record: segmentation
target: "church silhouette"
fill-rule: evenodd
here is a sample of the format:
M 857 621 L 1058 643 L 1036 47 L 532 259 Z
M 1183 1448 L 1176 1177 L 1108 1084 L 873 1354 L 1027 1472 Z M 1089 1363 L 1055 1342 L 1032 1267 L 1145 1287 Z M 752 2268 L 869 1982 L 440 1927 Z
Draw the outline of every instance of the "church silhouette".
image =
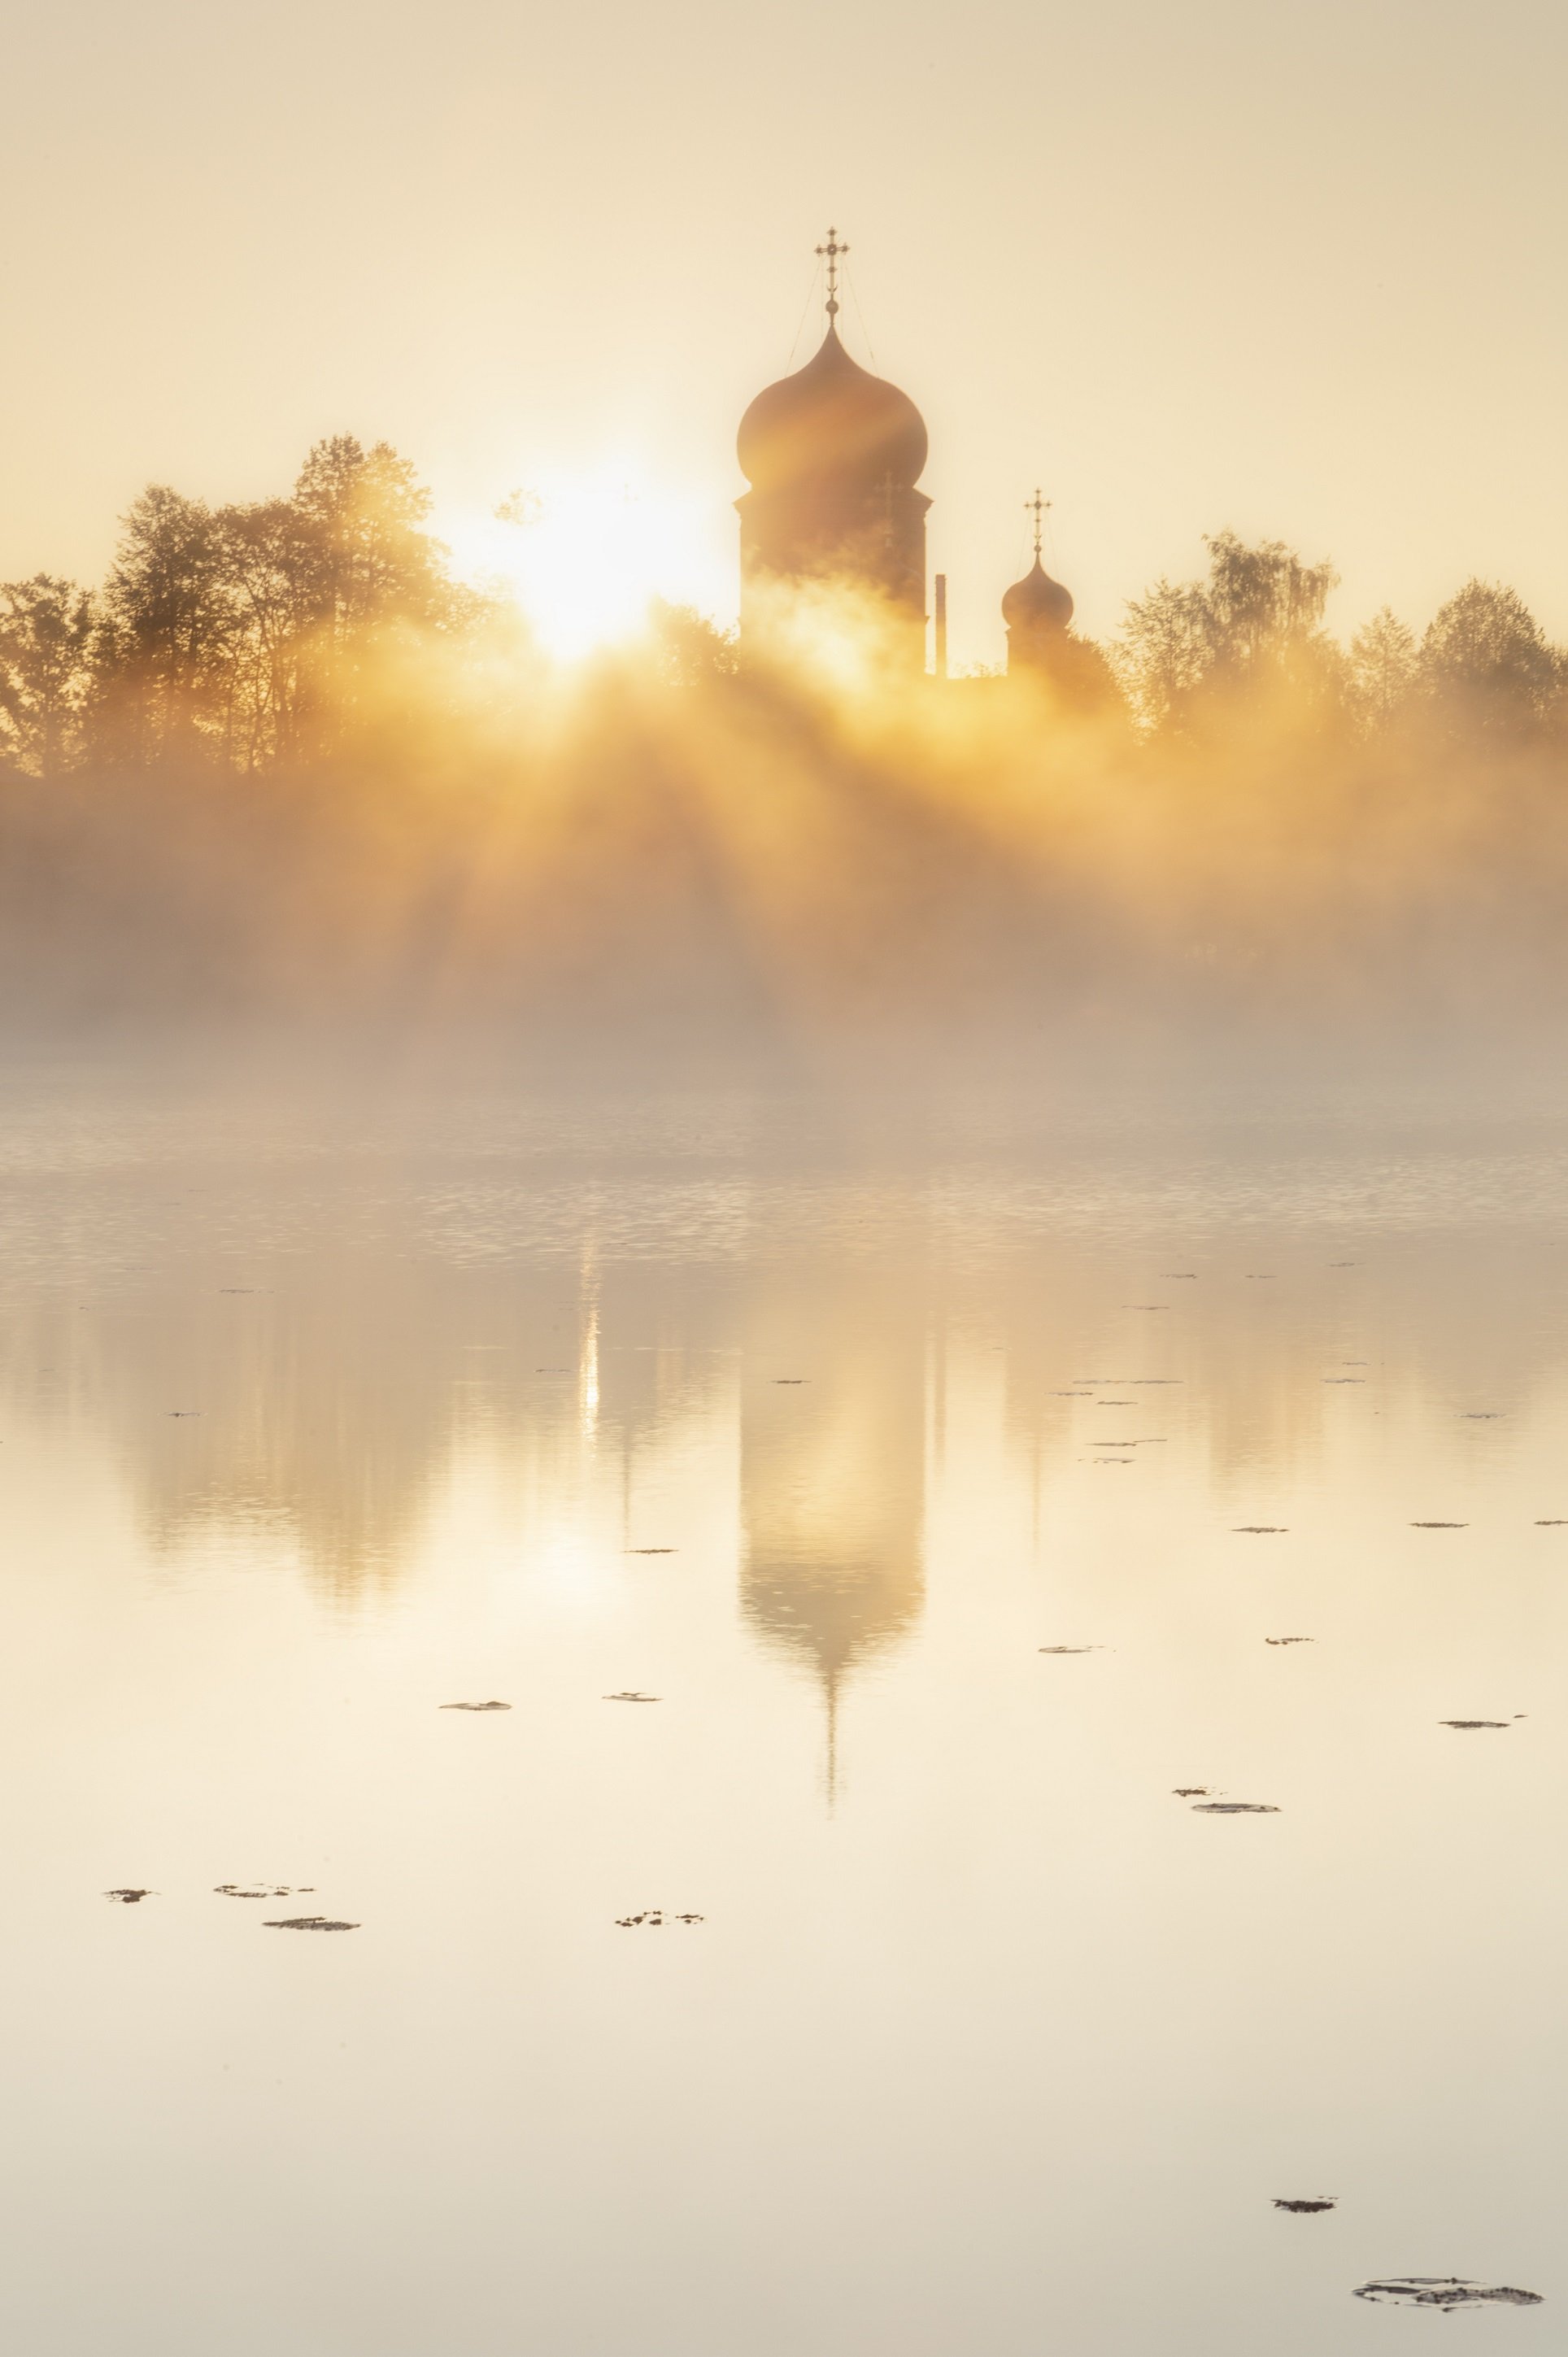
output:
M 740 468 L 751 487 L 736 503 L 740 521 L 741 640 L 762 638 L 779 596 L 816 588 L 847 588 L 874 602 L 897 666 L 910 673 L 925 672 L 928 625 L 926 517 L 932 501 L 917 487 L 929 451 L 927 429 L 917 405 L 902 390 L 862 368 L 846 350 L 838 332 L 839 261 L 849 250 L 832 227 L 816 253 L 826 263 L 825 334 L 806 366 L 759 392 L 745 412 L 736 438 Z M 1068 589 L 1044 571 L 1041 550 L 1045 501 L 1037 490 L 1026 506 L 1034 520 L 1034 565 L 1002 597 L 1009 676 L 1031 678 L 1073 704 L 1090 701 L 1102 666 L 1098 652 L 1070 631 L 1075 602 Z M 935 672 L 946 677 L 945 578 L 937 577 Z

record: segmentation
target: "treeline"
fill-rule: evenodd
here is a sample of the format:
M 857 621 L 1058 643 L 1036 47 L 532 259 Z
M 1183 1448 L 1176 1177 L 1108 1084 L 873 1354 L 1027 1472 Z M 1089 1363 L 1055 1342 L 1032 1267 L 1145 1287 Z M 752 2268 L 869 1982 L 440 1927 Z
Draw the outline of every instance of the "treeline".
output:
M 486 602 L 452 578 L 446 552 L 428 529 L 430 497 L 408 463 L 383 443 L 367 448 L 345 435 L 313 447 L 289 497 L 216 508 L 159 485 L 145 490 L 126 513 L 115 559 L 103 587 L 94 591 L 48 575 L 0 586 L 0 759 L 23 773 L 48 778 L 87 765 L 146 766 L 177 754 L 247 771 L 328 751 L 349 717 L 378 651 L 401 632 L 457 639 L 481 622 Z
M 1519 742 L 1568 734 L 1568 651 L 1553 649 L 1517 592 L 1474 577 L 1441 608 L 1421 639 L 1387 607 L 1341 645 L 1325 629 L 1323 613 L 1337 577 L 1329 564 L 1309 565 L 1278 541 L 1250 547 L 1227 532 L 1205 540 L 1210 559 L 1208 577 L 1181 585 L 1161 580 L 1144 598 L 1131 602 L 1121 640 L 1109 652 L 1136 720 L 1153 735 L 1201 741 L 1260 722 L 1336 737 L 1374 738 L 1398 730 Z
M 430 495 L 395 450 L 341 435 L 315 446 L 288 497 L 218 508 L 154 486 L 131 506 L 108 579 L 95 591 L 48 575 L 0 585 L 0 770 L 45 780 L 98 767 L 148 768 L 177 758 L 243 772 L 328 759 L 385 699 L 387 679 L 438 649 L 461 669 L 519 626 L 499 603 L 454 578 L 448 553 L 430 530 Z M 1207 577 L 1156 586 L 1129 606 L 1122 632 L 1102 652 L 1115 683 L 1113 720 L 1156 744 L 1199 748 L 1259 731 L 1340 743 L 1434 733 L 1468 742 L 1568 740 L 1568 664 L 1513 590 L 1473 579 L 1443 607 L 1421 639 L 1386 608 L 1341 645 L 1323 622 L 1336 575 L 1274 541 L 1251 546 L 1229 532 L 1209 538 Z M 687 683 L 738 670 L 734 640 L 682 608 L 658 614 L 658 661 L 664 677 Z

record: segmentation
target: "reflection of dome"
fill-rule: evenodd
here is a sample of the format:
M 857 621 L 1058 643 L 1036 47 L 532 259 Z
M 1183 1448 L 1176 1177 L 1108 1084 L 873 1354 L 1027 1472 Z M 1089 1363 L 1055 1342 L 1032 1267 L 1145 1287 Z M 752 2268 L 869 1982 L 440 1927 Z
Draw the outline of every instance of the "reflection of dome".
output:
M 899 389 L 863 370 L 844 350 L 831 317 L 827 333 L 815 357 L 802 369 L 766 388 L 750 404 L 738 428 L 737 449 L 742 471 L 757 491 L 779 492 L 812 479 L 854 475 L 878 488 L 890 479 L 894 490 L 912 490 L 927 462 L 928 440 L 925 425 L 915 404 Z
M 1027 633 L 1050 629 L 1065 630 L 1071 622 L 1075 603 L 1068 589 L 1047 574 L 1036 553 L 1030 573 L 1006 591 L 1002 601 L 1003 619 L 1009 630 L 1019 629 Z

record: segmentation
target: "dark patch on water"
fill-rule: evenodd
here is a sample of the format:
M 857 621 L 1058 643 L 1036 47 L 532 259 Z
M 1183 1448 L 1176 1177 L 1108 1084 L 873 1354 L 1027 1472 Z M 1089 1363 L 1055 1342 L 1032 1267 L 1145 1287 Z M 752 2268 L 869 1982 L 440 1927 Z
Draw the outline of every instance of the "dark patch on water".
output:
M 660 1698 L 642 1692 L 628 1690 L 604 1695 L 603 1699 L 617 1702 L 649 1704 L 659 1702 Z
M 1465 1523 L 1440 1521 L 1420 1521 L 1411 1523 L 1410 1527 L 1426 1530 L 1434 1530 L 1461 1529 L 1470 1527 Z
M 680 1913 L 667 1917 L 660 1909 L 650 1909 L 616 1921 L 617 1928 L 661 1928 L 667 1923 L 691 1925 L 703 1922 L 704 1917 L 695 1913 Z
M 1072 1646 L 1069 1645 L 1050 1645 L 1039 1647 L 1036 1651 L 1042 1654 L 1059 1655 L 1086 1654 L 1104 1648 L 1097 1645 Z
M 1266 1637 L 1263 1641 L 1272 1646 L 1290 1646 L 1315 1642 L 1316 1639 L 1300 1634 L 1282 1637 Z
M 127 1887 L 122 1887 L 106 1891 L 103 1895 L 110 1900 L 124 1905 L 137 1904 L 148 1896 L 156 1894 L 146 1889 Z
M 1444 1727 L 1465 1731 L 1485 1729 L 1506 1730 L 1512 1722 L 1486 1721 L 1476 1719 L 1452 1719 L 1440 1722 Z
M 678 1551 L 674 1548 L 668 1546 L 644 1546 L 627 1549 L 623 1552 L 628 1555 L 648 1556 L 671 1555 Z
M 1288 1532 L 1289 1526 L 1254 1525 L 1233 1526 L 1234 1534 L 1283 1534 Z
M 1208 1796 L 1212 1788 L 1201 1787 L 1173 1788 L 1174 1796 L 1187 1798 Z
M 1520 2306 L 1541 2304 L 1542 2296 L 1514 2287 L 1484 2286 L 1458 2278 L 1405 2278 L 1376 2279 L 1355 2289 L 1354 2297 L 1378 2302 L 1452 2309 L 1461 2306 L 1483 2303 L 1511 2304 Z
M 1295 2214 L 1316 2214 L 1334 2210 L 1337 2197 L 1280 2198 L 1275 2197 L 1273 2205 L 1278 2210 Z
M 1195 1813 L 1231 1814 L 1249 1813 L 1280 1813 L 1276 1805 L 1222 1800 L 1211 1800 L 1195 1803 Z
M 272 1919 L 264 1924 L 263 1928 L 284 1928 L 305 1932 L 343 1932 L 360 1927 L 359 1923 L 319 1916 L 303 1916 L 288 1919 Z
M 512 1706 L 505 1701 L 492 1699 L 481 1702 L 458 1701 L 439 1706 L 439 1709 L 479 1713 L 509 1711 Z
M 257 1883 L 243 1886 L 231 1883 L 214 1886 L 215 1894 L 250 1900 L 269 1899 L 314 1893 L 314 1886 L 274 1886 Z

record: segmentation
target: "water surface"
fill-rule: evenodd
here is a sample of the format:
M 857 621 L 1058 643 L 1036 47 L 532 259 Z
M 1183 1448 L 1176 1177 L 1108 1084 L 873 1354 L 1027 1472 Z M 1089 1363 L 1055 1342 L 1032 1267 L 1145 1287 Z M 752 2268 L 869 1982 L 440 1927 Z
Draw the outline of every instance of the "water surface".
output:
M 1078 2352 L 1088 2357 L 1316 2357 L 1463 2334 L 1469 2348 L 1545 2350 L 1559 2327 L 1568 1591 L 1568 1129 L 1526 1118 L 905 1116 L 701 1100 L 568 1108 L 493 1092 L 420 1106 L 32 1070 L 9 1080 L 0 1172 L 0 1671 L 7 1900 L 5 2341 L 34 2357 L 426 2357 L 437 2349 L 577 2357 Z M 1453 2323 L 1351 2298 L 1369 2277 L 1462 2275 L 1547 2296 Z M 333 1936 L 268 1928 L 303 1911 L 357 1925 Z

